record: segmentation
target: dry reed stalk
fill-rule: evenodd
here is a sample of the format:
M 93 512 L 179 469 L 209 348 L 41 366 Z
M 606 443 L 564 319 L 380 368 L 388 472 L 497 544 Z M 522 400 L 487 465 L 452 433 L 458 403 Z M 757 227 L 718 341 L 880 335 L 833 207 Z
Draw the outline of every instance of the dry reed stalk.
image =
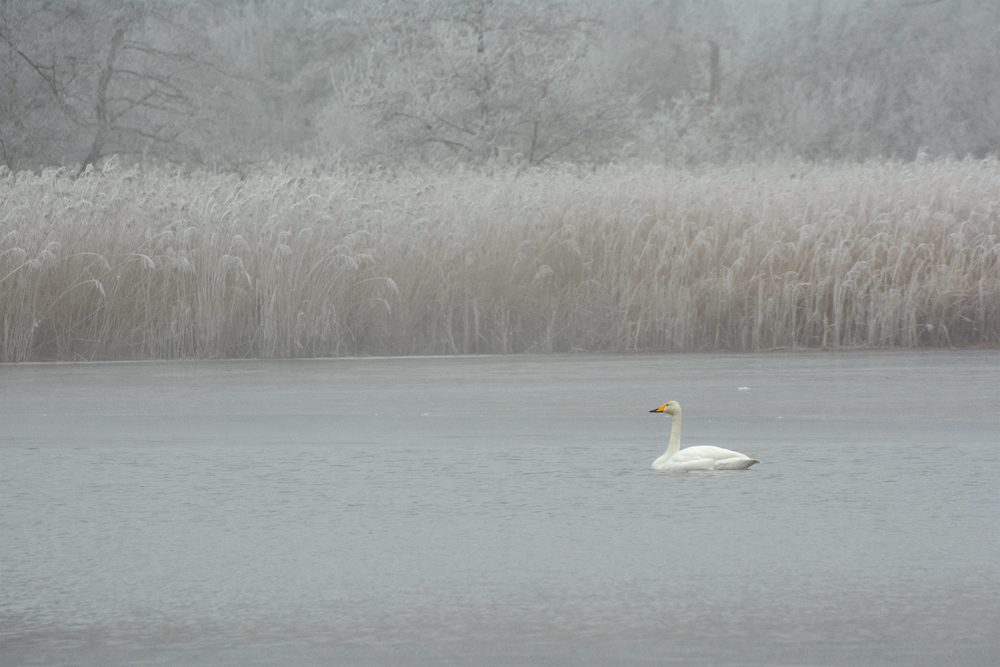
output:
M 943 160 L 930 162 L 825 166 L 796 163 L 707 168 L 693 173 L 650 166 L 615 166 L 588 173 L 569 167 L 534 171 L 457 169 L 443 173 L 313 173 L 276 170 L 247 177 L 165 169 L 124 169 L 113 163 L 97 174 L 75 179 L 65 170 L 0 175 L 0 360 L 262 357 L 593 350 L 610 351 L 1000 345 L 1000 162 Z

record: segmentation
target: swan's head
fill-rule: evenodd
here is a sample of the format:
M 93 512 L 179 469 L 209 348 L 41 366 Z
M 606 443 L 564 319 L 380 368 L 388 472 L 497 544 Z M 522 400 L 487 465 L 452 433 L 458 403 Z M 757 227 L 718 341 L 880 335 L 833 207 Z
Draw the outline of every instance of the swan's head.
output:
M 675 401 L 669 401 L 661 406 L 649 411 L 655 413 L 661 413 L 668 414 L 672 416 L 679 416 L 681 413 L 681 406 Z

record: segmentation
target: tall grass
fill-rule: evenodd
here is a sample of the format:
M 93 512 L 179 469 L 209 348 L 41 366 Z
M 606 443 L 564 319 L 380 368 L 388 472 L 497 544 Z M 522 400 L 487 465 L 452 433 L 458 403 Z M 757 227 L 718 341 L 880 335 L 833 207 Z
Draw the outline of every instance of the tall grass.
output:
M 75 180 L 67 171 L 0 174 L 0 361 L 157 358 L 296 357 L 363 354 L 496 353 L 601 350 L 608 351 L 1000 345 L 1000 163 L 995 160 L 816 166 L 802 163 L 709 168 L 695 172 L 627 165 L 585 173 L 571 167 L 536 171 L 514 170 L 387 173 L 275 171 L 249 176 L 116 167 Z

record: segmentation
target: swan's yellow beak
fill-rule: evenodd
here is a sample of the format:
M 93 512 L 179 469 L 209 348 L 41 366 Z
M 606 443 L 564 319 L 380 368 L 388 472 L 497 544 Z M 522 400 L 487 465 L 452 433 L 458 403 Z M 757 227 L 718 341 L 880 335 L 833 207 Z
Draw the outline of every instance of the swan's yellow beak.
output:
M 651 413 L 657 413 L 664 412 L 664 411 L 667 406 L 666 404 L 663 405 L 657 408 L 650 410 Z

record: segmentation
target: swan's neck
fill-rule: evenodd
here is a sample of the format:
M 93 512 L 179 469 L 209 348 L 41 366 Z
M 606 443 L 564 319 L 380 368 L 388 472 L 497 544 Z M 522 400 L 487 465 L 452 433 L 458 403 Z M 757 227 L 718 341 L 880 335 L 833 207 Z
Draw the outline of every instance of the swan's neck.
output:
M 669 444 L 665 453 L 654 461 L 653 467 L 657 468 L 666 462 L 680 450 L 681 415 L 677 414 L 672 417 L 672 423 L 671 434 Z
M 680 449 L 681 419 L 681 414 L 672 416 L 672 422 L 671 433 L 668 447 L 664 455 L 664 457 L 668 459 L 677 453 Z

